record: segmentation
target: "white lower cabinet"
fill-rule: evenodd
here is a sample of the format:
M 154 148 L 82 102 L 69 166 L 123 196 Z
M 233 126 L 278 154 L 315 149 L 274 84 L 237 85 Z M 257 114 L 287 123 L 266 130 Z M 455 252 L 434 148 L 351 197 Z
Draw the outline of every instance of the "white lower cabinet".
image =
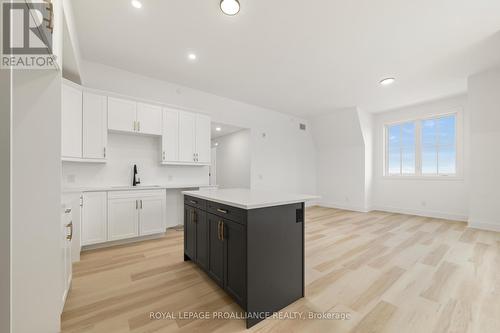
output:
M 138 205 L 138 199 L 135 197 L 128 197 L 128 194 L 120 194 L 112 194 L 110 192 L 110 197 L 108 201 L 108 240 L 111 241 L 139 236 L 138 223 L 138 218 L 139 214 Z
M 156 194 L 152 194 L 149 196 L 142 196 L 140 200 L 139 227 L 139 231 L 140 235 L 147 235 L 165 232 L 166 226 L 166 197 L 164 192 L 162 192 L 161 195 Z
M 82 198 L 82 210 L 81 241 L 81 245 L 88 245 L 105 242 L 107 239 L 107 192 L 84 192 Z
M 81 239 L 82 245 L 89 245 L 161 233 L 165 232 L 166 228 L 166 194 L 165 190 L 133 190 L 129 191 L 89 192 L 83 193 L 82 224 Z
M 134 191 L 119 191 L 109 192 L 108 197 L 108 241 L 111 241 L 154 234 L 165 232 L 166 204 L 166 195 L 164 190 L 136 190 Z

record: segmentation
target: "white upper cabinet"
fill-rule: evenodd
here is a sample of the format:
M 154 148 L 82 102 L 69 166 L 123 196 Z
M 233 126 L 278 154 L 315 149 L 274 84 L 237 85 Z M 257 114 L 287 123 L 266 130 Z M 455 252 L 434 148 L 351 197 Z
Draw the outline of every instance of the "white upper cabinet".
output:
M 195 158 L 197 163 L 210 164 L 211 142 L 211 128 L 210 119 L 208 116 L 197 114 L 196 117 L 196 128 L 195 151 Z
M 82 90 L 69 84 L 63 84 L 62 87 L 62 142 L 61 153 L 62 157 L 71 158 L 82 158 Z
M 108 100 L 108 129 L 116 131 L 140 133 L 142 134 L 161 135 L 162 133 L 162 110 L 160 106 L 152 105 L 119 98 L 109 97 Z
M 179 111 L 173 109 L 167 108 L 163 108 L 163 122 L 162 145 L 162 156 L 161 158 L 162 162 L 179 162 Z
M 144 134 L 161 135 L 162 133 L 162 108 L 159 106 L 141 103 L 137 103 L 137 131 Z
M 111 97 L 108 97 L 108 129 L 111 130 L 133 132 L 137 132 L 137 103 L 133 101 Z
M 196 115 L 192 113 L 186 112 L 179 112 L 179 162 L 195 162 L 195 153 L 196 131 Z
M 83 158 L 92 159 L 102 159 L 106 158 L 107 137 L 107 96 L 100 95 L 85 91 L 83 94 Z
M 164 108 L 163 121 L 162 156 L 162 163 L 167 164 L 210 165 L 210 144 L 211 140 L 210 129 L 210 118 L 204 115 Z

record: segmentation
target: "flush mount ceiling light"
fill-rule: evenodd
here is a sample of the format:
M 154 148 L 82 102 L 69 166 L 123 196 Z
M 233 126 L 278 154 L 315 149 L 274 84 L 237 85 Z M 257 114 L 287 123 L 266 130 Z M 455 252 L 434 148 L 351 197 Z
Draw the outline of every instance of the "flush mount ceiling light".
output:
M 221 127 L 216 127 L 215 130 L 219 132 L 222 130 Z
M 238 0 L 221 0 L 220 5 L 221 9 L 224 14 L 232 16 L 237 14 L 240 10 L 240 4 Z
M 138 0 L 132 0 L 131 3 L 133 7 L 138 9 L 142 8 L 142 3 Z
M 380 81 L 380 83 L 381 85 L 386 86 L 390 85 L 394 83 L 396 79 L 394 78 L 385 78 Z
M 215 141 L 214 146 L 218 146 L 219 145 L 217 141 L 216 143 Z
M 188 55 L 188 59 L 191 60 L 196 60 L 197 58 L 196 54 L 193 53 L 189 53 Z

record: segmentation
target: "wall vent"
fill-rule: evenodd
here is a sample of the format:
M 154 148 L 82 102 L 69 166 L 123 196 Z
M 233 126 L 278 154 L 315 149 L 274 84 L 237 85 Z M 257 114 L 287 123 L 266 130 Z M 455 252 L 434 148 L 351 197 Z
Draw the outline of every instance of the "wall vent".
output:
M 300 130 L 304 130 L 305 132 L 306 128 L 306 124 L 300 123 L 299 126 Z

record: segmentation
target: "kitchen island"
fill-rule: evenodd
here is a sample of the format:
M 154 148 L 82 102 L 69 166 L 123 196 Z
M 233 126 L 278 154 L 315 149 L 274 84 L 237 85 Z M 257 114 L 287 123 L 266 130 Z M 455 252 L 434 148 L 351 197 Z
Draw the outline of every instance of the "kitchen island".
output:
M 305 202 L 318 198 L 314 196 L 244 189 L 217 189 L 215 190 L 183 191 L 184 197 L 184 260 L 192 260 L 237 302 L 246 313 L 246 324 L 248 328 L 304 296 L 304 228 Z

